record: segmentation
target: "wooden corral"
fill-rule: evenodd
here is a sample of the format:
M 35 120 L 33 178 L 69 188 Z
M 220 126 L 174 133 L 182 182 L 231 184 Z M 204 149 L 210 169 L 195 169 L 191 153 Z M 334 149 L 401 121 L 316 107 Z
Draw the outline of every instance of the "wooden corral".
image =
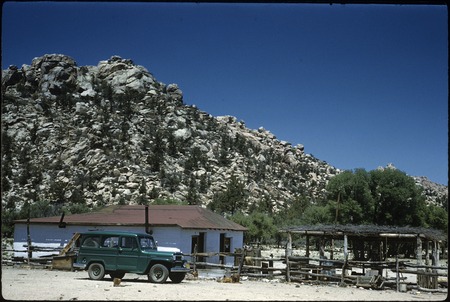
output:
M 439 285 L 438 278 L 443 276 L 447 280 L 447 267 L 440 266 L 440 247 L 446 248 L 447 238 L 443 233 L 436 230 L 420 228 L 367 225 L 315 225 L 292 227 L 280 230 L 287 235 L 286 254 L 286 260 L 287 266 L 286 277 L 288 281 L 310 280 L 315 278 L 324 281 L 328 280 L 344 284 L 349 282 L 364 287 L 381 288 L 391 283 L 395 284 L 398 290 L 405 287 L 400 284 L 405 284 L 404 279 L 399 276 L 404 273 L 417 274 L 417 287 L 430 291 L 437 290 Z M 306 241 L 304 248 L 305 256 L 294 256 L 293 251 L 293 236 L 299 236 Z M 319 258 L 310 258 L 310 243 L 314 240 L 318 248 Z M 342 248 L 342 259 L 335 259 L 334 251 L 338 241 Z M 394 281 L 384 277 L 387 269 L 397 273 Z M 403 260 L 410 258 L 408 254 L 413 254 L 416 263 L 410 263 Z M 353 259 L 348 259 L 351 252 Z M 335 274 L 338 269 L 341 274 Z M 411 287 L 415 284 L 406 284 Z
M 243 276 L 255 278 L 282 278 L 289 282 L 332 282 L 341 286 L 354 285 L 359 287 L 376 289 L 393 288 L 403 292 L 409 289 L 417 289 L 432 292 L 447 292 L 447 261 L 440 260 L 445 253 L 447 241 L 446 237 L 442 232 L 428 229 L 403 227 L 336 225 L 317 225 L 289 228 L 279 231 L 287 236 L 287 242 L 284 255 L 261 257 L 261 253 L 248 248 L 240 249 L 226 255 L 235 257 L 234 265 L 220 265 L 206 262 L 207 258 L 218 253 L 195 253 L 190 255 L 195 262 L 191 264 L 195 274 L 196 267 L 222 269 L 233 277 L 232 280 L 238 281 Z M 418 276 L 411 281 L 402 274 Z M 196 262 L 197 256 L 201 256 L 206 261 Z M 293 248 L 294 242 L 295 238 L 298 250 Z M 393 273 L 394 277 L 388 277 L 388 273 Z M 317 248 L 311 250 L 312 245 Z M 442 246 L 443 252 L 439 252 Z

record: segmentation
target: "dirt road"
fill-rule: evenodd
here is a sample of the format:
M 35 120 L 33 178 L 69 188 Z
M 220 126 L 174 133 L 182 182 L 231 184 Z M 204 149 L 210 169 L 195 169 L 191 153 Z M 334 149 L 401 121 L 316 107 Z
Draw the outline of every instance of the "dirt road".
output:
M 414 291 L 409 291 L 405 293 L 398 293 L 392 290 L 370 290 L 353 287 L 344 288 L 336 286 L 309 285 L 296 283 L 287 283 L 280 280 L 274 281 L 255 281 L 245 280 L 238 283 L 224 283 L 209 279 L 186 280 L 179 284 L 168 283 L 164 284 L 157 284 L 149 283 L 146 277 L 134 274 L 127 274 L 118 287 L 114 287 L 112 280 L 94 281 L 89 279 L 85 271 L 76 272 L 42 269 L 19 268 L 7 266 L 2 266 L 2 298 L 9 300 L 67 300 L 113 300 L 117 301 L 130 300 L 146 300 L 155 301 L 159 300 L 172 301 L 180 300 L 199 301 L 281 301 L 412 301 L 424 300 L 429 301 L 441 301 L 446 299 L 446 294 L 427 293 Z

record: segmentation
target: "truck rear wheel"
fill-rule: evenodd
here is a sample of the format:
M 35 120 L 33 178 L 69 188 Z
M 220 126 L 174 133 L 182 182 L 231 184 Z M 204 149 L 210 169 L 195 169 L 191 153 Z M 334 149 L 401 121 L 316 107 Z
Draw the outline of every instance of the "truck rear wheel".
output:
M 148 280 L 153 283 L 164 283 L 167 279 L 169 275 L 169 271 L 165 265 L 161 264 L 154 264 L 150 269 L 149 273 L 148 274 Z
M 99 263 L 93 263 L 89 265 L 88 272 L 90 279 L 95 280 L 102 280 L 105 274 L 105 269 L 103 265 Z

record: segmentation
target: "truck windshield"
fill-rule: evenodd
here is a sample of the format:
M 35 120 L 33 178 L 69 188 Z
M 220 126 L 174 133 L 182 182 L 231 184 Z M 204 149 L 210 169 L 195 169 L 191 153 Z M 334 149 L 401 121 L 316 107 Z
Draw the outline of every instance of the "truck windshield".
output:
M 156 245 L 153 238 L 151 237 L 139 237 L 139 241 L 140 243 L 141 249 L 145 250 L 148 249 L 156 249 Z

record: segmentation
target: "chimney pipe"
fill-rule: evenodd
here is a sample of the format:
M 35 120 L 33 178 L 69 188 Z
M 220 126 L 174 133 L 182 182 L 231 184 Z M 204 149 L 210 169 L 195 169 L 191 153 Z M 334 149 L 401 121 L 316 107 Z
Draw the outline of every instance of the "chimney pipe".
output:
M 146 205 L 145 208 L 145 231 L 146 233 L 151 235 L 153 233 L 152 230 L 149 230 L 149 220 L 148 209 L 148 205 Z
M 66 222 L 63 222 L 63 220 L 65 215 L 64 211 L 61 216 L 60 221 L 58 227 L 61 228 L 65 228 L 66 226 Z

